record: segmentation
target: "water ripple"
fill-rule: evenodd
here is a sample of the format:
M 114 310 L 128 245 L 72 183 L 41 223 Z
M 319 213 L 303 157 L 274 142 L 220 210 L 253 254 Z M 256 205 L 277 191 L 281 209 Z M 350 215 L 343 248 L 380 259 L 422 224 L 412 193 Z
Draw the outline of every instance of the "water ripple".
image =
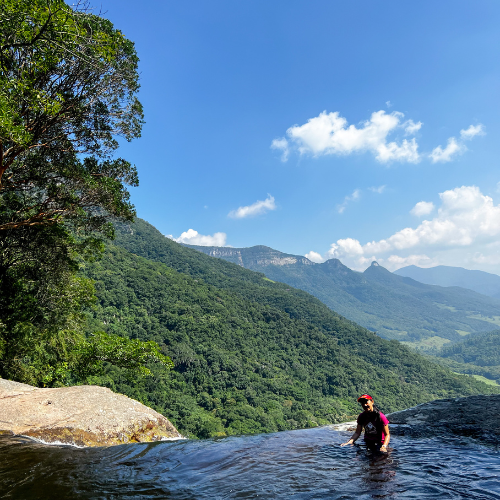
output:
M 0 498 L 29 500 L 60 499 L 173 499 L 178 500 L 209 499 L 291 499 L 295 500 L 324 499 L 468 499 L 500 499 L 500 457 L 498 448 L 482 445 L 460 438 L 438 438 L 418 439 L 402 436 L 394 438 L 391 442 L 392 449 L 388 455 L 375 456 L 367 452 L 362 445 L 340 448 L 339 444 L 347 439 L 350 433 L 325 427 L 315 429 L 254 436 L 231 437 L 219 440 L 165 442 L 92 449 L 77 449 L 60 446 L 47 447 L 27 440 L 0 437 Z

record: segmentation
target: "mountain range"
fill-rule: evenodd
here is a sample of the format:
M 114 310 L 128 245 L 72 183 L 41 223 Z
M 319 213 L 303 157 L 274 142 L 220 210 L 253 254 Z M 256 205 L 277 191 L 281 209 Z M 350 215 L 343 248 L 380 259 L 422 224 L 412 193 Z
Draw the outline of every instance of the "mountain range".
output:
M 465 288 L 430 285 L 390 272 L 375 262 L 362 273 L 351 270 L 335 258 L 322 263 L 313 263 L 305 257 L 283 253 L 265 246 L 241 248 L 189 246 L 208 255 L 232 262 L 242 267 L 264 273 L 268 279 L 285 283 L 314 295 L 330 308 L 345 317 L 375 332 L 382 337 L 406 342 L 419 349 L 432 352 L 448 343 L 460 341 L 464 336 L 489 331 L 496 326 L 500 326 L 500 299 L 483 295 Z
M 422 268 L 412 265 L 398 269 L 393 273 L 402 276 L 409 277 L 423 283 L 437 285 L 445 287 L 455 286 L 470 289 L 479 293 L 500 299 L 500 276 L 482 271 L 476 270 L 468 270 L 460 267 L 442 266 L 437 266 L 430 268 Z

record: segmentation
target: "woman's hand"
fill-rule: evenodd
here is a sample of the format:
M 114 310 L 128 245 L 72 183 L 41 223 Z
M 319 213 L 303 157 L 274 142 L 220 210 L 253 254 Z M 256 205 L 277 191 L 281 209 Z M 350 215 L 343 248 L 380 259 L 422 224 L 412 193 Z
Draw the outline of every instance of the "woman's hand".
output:
M 362 428 L 360 424 L 357 424 L 357 426 L 356 430 L 349 440 L 349 441 L 340 445 L 342 447 L 348 445 L 354 444 L 354 442 L 358 439 L 361 434 Z
M 382 445 L 380 448 L 380 451 L 385 452 L 387 452 L 387 448 L 386 445 Z
M 343 447 L 348 445 L 352 445 L 354 441 L 351 438 L 349 441 L 341 444 L 340 446 Z

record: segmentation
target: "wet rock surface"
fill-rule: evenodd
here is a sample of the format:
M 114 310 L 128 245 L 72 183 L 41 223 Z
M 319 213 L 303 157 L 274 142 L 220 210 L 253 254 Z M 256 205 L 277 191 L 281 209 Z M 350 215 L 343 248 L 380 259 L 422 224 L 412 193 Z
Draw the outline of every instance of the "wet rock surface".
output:
M 422 404 L 415 407 L 387 415 L 392 424 L 399 424 L 391 426 L 391 433 L 398 435 L 409 435 L 417 437 L 422 437 L 440 435 L 457 435 L 471 437 L 478 440 L 496 445 L 500 444 L 500 395 L 490 395 L 486 396 L 472 396 L 464 398 L 444 399 Z
M 48 443 L 61 443 L 82 446 L 104 446 L 128 443 L 158 441 L 183 437 L 164 416 L 134 400 L 122 395 L 114 393 L 109 389 L 96 386 L 79 386 L 49 389 L 36 388 L 29 385 L 0 379 L 0 432 L 26 436 Z

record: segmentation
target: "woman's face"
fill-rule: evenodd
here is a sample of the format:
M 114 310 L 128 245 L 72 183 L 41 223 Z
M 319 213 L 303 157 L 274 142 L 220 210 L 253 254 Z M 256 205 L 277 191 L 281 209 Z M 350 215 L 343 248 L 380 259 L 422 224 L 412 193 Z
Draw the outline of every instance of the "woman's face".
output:
M 361 398 L 360 403 L 364 411 L 373 411 L 373 407 L 374 403 L 373 400 L 367 399 L 362 399 Z

